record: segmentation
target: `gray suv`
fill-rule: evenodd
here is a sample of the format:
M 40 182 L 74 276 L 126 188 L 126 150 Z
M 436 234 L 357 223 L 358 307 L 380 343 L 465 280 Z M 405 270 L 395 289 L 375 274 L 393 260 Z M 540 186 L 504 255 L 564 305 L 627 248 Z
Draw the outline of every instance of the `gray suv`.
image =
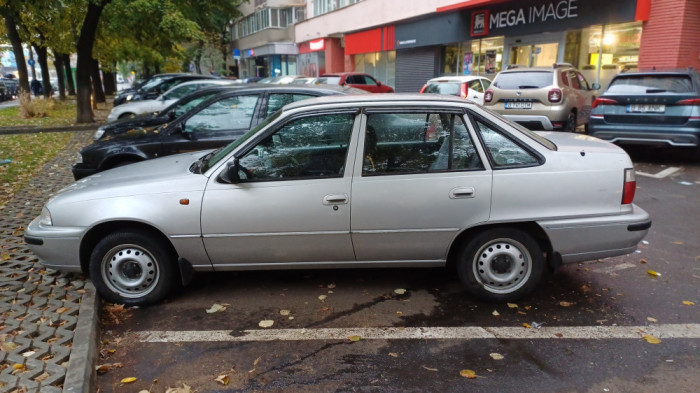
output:
M 574 132 L 579 125 L 587 125 L 592 104 L 594 98 L 593 91 L 598 90 L 600 86 L 596 83 L 589 85 L 583 75 L 571 65 L 558 63 L 550 67 L 533 67 L 529 68 L 513 67 L 501 72 L 495 77 L 491 86 L 484 94 L 484 106 L 501 114 L 507 118 L 531 129 L 556 130 L 570 132 Z

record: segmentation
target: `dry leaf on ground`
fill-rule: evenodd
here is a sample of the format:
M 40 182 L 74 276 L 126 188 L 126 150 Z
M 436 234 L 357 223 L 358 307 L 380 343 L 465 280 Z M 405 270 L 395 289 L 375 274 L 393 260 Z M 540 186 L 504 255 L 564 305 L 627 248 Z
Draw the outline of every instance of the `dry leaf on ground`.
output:
M 183 383 L 182 387 L 168 388 L 165 393 L 193 393 L 190 386 L 187 385 Z
M 653 322 L 654 323 L 658 322 L 658 320 L 654 318 L 650 317 L 647 317 L 647 319 L 649 322 Z
M 361 340 L 361 337 L 357 335 L 352 335 L 354 336 L 349 336 L 348 338 L 350 341 L 357 342 Z
M 406 290 L 402 288 L 398 288 L 400 289 L 396 289 L 393 291 L 397 294 L 402 295 L 406 293 Z
M 500 316 L 500 312 L 499 314 L 497 310 L 494 310 L 492 313 L 493 316 Z
M 529 329 L 531 328 L 531 325 L 527 323 L 523 323 L 522 326 Z
M 439 370 L 436 368 L 431 368 L 423 365 L 422 368 L 427 369 L 425 370 L 437 372 Z
M 285 316 L 289 316 L 291 312 L 290 310 L 280 310 L 280 315 Z
M 228 375 L 223 374 L 225 375 L 220 375 L 214 380 L 224 385 L 228 385 L 229 381 L 229 379 Z
M 657 344 L 661 343 L 661 340 L 656 337 L 653 336 L 648 334 L 646 334 L 642 336 L 642 339 L 646 340 L 648 343 L 653 344 Z
M 559 304 L 560 306 L 565 307 L 569 307 L 574 304 L 573 303 L 565 301 L 561 301 Z
M 138 379 L 134 377 L 128 377 L 121 380 L 121 383 L 131 383 L 136 381 Z
M 392 353 L 394 352 L 390 353 L 389 352 L 389 356 L 396 358 L 398 358 L 399 355 L 396 353 Z
M 325 301 L 326 298 L 327 300 L 327 295 L 321 295 L 317 297 L 319 298 L 318 299 L 321 301 Z
M 653 270 L 648 270 L 647 273 L 652 276 L 658 277 L 661 276 L 661 273 L 657 272 Z
M 263 320 L 259 322 L 259 326 L 263 328 L 268 328 L 272 326 L 273 326 L 274 322 L 273 320 Z
M 477 377 L 476 373 L 472 370 L 462 370 L 461 372 L 460 370 L 460 375 L 468 379 L 474 379 Z
M 229 304 L 213 304 L 210 308 L 205 311 L 210 314 L 212 313 L 221 312 L 222 312 L 226 310 Z
M 684 300 L 683 302 L 682 300 L 682 304 L 687 305 L 695 305 L 695 303 L 691 301 Z
M 507 306 L 510 308 L 518 308 L 518 305 L 513 303 L 507 303 Z
M 500 360 L 504 359 L 504 356 L 498 353 L 492 353 L 491 352 L 490 357 L 495 360 Z

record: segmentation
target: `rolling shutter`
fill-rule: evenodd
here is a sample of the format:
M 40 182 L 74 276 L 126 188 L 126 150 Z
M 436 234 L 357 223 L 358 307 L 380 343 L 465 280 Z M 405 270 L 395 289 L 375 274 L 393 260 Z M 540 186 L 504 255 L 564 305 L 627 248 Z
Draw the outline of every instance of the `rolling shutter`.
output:
M 427 80 L 434 78 L 437 74 L 437 66 L 439 58 L 439 49 L 435 47 L 424 47 L 396 51 L 396 81 L 395 92 L 418 93 L 421 89 Z

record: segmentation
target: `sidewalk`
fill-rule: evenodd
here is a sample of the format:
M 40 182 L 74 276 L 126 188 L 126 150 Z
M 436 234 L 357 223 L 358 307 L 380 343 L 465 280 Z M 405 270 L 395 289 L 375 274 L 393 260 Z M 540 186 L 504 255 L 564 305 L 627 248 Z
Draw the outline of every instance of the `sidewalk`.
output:
M 38 173 L 0 212 L 0 392 L 89 392 L 94 376 L 96 328 L 98 315 L 96 311 L 97 303 L 94 290 L 90 281 L 79 275 L 65 275 L 43 267 L 23 242 L 24 230 L 31 220 L 38 215 L 49 196 L 73 181 L 70 168 L 77 151 L 83 146 L 91 142 L 92 131 L 78 131 L 65 148 L 42 168 Z

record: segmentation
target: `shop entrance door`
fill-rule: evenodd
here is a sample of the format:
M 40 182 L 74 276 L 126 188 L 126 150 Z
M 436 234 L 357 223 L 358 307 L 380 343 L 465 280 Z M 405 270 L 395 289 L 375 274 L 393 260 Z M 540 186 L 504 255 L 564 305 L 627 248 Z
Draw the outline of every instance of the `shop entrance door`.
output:
M 511 47 L 510 60 L 510 64 L 515 64 L 526 67 L 543 66 L 550 66 L 558 61 L 557 59 L 559 43 L 555 42 L 549 43 L 542 43 L 530 45 L 515 46 Z

